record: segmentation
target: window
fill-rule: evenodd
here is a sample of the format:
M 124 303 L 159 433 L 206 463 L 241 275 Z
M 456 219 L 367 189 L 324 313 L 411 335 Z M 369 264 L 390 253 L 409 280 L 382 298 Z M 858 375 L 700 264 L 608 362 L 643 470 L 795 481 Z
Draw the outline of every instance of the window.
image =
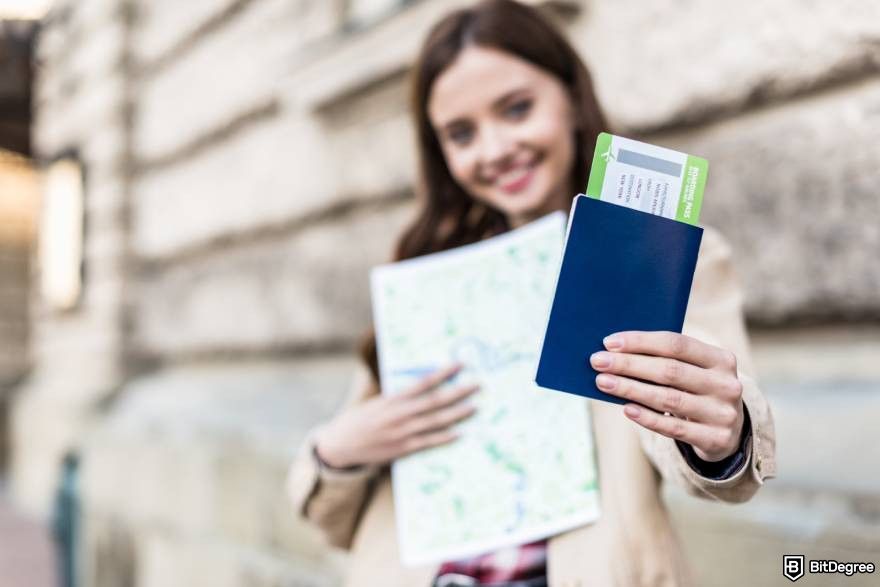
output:
M 76 306 L 82 295 L 83 256 L 84 246 L 84 183 L 81 163 L 75 157 L 64 157 L 51 162 L 43 173 L 43 199 L 40 222 L 39 243 L 40 281 L 42 297 L 49 307 L 59 310 L 69 310 Z

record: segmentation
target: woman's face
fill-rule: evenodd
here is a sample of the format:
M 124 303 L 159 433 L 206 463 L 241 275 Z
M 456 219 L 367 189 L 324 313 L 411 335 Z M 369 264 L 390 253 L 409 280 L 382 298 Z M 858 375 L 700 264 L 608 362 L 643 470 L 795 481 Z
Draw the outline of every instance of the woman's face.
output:
M 513 227 L 555 210 L 567 208 L 572 196 L 570 180 L 574 154 L 573 108 L 567 90 L 554 76 L 524 60 L 498 49 L 470 46 L 462 51 L 456 59 L 434 82 L 428 103 L 428 115 L 441 144 L 447 164 L 455 180 L 473 197 L 503 212 Z

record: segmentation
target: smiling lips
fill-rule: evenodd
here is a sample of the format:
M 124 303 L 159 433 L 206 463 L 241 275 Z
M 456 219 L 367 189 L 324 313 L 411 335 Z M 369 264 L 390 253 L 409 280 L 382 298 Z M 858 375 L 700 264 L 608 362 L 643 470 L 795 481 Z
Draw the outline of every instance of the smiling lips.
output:
M 532 161 L 519 165 L 500 174 L 494 182 L 497 187 L 507 194 L 515 194 L 524 190 L 529 186 L 534 176 L 538 161 L 534 158 Z

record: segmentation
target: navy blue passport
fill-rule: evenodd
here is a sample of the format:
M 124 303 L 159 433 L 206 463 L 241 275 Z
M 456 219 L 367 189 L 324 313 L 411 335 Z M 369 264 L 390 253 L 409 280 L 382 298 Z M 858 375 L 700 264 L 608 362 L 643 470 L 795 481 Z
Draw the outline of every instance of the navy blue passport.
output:
M 596 372 L 589 363 L 590 354 L 604 349 L 603 338 L 615 332 L 629 330 L 663 330 L 681 332 L 702 236 L 703 228 L 584 196 L 577 196 L 571 213 L 565 249 L 536 374 L 536 383 L 542 387 L 620 404 L 627 403 L 623 399 L 603 392 L 595 386 Z

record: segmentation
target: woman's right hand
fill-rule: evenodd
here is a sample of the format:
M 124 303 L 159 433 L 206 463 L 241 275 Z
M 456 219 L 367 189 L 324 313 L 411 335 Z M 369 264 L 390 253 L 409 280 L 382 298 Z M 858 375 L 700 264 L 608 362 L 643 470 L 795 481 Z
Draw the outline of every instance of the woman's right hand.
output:
M 381 395 L 369 399 L 340 413 L 317 433 L 316 450 L 321 460 L 331 467 L 343 468 L 361 465 L 381 465 L 411 453 L 451 442 L 459 436 L 449 427 L 473 415 L 475 407 L 461 400 L 476 392 L 479 386 L 471 385 L 437 389 L 442 384 L 460 371 L 462 365 L 453 365 L 428 375 L 409 389 L 391 396 Z

